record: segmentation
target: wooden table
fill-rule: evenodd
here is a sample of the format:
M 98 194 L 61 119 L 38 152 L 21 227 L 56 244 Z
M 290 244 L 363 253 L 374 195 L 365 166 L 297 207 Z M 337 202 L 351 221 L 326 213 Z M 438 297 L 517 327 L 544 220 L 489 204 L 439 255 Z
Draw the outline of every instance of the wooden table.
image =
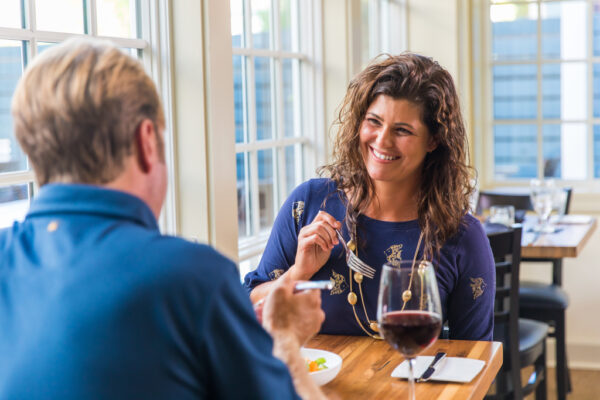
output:
M 408 384 L 406 380 L 391 377 L 392 370 L 403 361 L 403 357 L 386 342 L 367 337 L 324 335 L 319 335 L 309 341 L 306 347 L 315 348 L 334 352 L 341 356 L 343 360 L 341 371 L 335 379 L 322 387 L 326 395 L 333 399 L 387 399 L 394 398 L 403 399 L 408 398 Z M 445 351 L 450 357 L 466 357 L 484 360 L 486 363 L 482 371 L 469 383 L 460 383 L 428 382 L 416 383 L 416 396 L 418 400 L 433 399 L 483 399 L 502 364 L 502 344 L 497 342 L 444 340 L 439 340 L 422 354 L 433 355 L 440 350 Z
M 577 257 L 595 230 L 597 223 L 596 219 L 592 218 L 588 223 L 580 224 L 563 224 L 559 223 L 555 225 L 558 229 L 557 232 L 549 234 L 538 234 L 531 231 L 531 227 L 536 223 L 536 218 L 527 216 L 523 224 L 522 249 L 522 258 L 554 258 Z M 571 219 L 574 215 L 568 215 Z

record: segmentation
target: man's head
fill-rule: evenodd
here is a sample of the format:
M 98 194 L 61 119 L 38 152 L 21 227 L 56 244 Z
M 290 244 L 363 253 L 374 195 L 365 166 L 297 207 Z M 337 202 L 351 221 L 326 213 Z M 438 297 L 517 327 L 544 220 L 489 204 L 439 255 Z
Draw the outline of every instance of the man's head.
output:
M 147 162 L 143 149 L 144 137 L 153 139 L 158 159 L 164 163 L 164 146 L 162 134 L 165 124 L 161 104 L 154 84 L 139 62 L 121 51 L 109 42 L 89 39 L 73 39 L 45 51 L 30 64 L 17 87 L 13 98 L 12 112 L 16 137 L 30 160 L 40 185 L 53 182 L 109 185 L 127 170 L 129 160 L 136 160 L 136 165 L 146 172 Z

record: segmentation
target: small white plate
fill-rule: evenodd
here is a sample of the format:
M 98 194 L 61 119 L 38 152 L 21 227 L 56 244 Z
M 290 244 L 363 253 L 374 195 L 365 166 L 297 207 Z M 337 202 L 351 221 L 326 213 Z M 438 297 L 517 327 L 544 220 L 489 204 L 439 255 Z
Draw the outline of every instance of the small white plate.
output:
M 466 383 L 471 381 L 482 369 L 485 364 L 484 360 L 456 357 L 446 357 L 437 368 L 429 380 L 438 381 L 457 382 Z M 433 356 L 417 356 L 414 374 L 415 379 L 421 376 L 433 359 Z M 393 370 L 391 376 L 399 378 L 408 378 L 408 361 L 405 360 Z
M 334 353 L 322 350 L 302 347 L 301 350 L 301 356 L 312 361 L 322 357 L 326 359 L 325 365 L 327 369 L 309 373 L 316 384 L 320 386 L 326 384 L 336 377 L 340 370 L 342 365 L 342 358 L 338 355 Z

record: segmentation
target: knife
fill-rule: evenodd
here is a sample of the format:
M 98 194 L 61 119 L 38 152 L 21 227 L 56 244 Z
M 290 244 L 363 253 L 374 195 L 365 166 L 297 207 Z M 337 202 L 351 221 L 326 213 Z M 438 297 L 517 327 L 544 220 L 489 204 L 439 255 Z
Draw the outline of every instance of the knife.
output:
M 427 381 L 433 374 L 435 371 L 435 369 L 439 364 L 446 356 L 446 352 L 438 352 L 435 356 L 431 363 L 425 371 L 416 381 L 419 382 Z

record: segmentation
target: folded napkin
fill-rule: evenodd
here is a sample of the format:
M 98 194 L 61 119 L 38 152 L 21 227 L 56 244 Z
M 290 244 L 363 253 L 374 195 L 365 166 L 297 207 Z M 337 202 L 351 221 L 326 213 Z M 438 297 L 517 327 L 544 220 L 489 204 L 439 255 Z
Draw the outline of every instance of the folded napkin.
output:
M 429 380 L 453 382 L 460 382 L 464 383 L 469 382 L 480 372 L 486 363 L 482 360 L 458 357 L 446 357 L 437 368 Z M 433 359 L 433 356 L 417 356 L 414 374 L 415 379 L 421 376 Z M 393 370 L 391 376 L 398 378 L 408 378 L 408 361 L 406 360 Z
M 594 219 L 590 216 L 584 215 L 580 215 L 566 214 L 568 215 L 556 216 L 552 216 L 550 219 L 550 223 L 559 224 L 588 224 Z

